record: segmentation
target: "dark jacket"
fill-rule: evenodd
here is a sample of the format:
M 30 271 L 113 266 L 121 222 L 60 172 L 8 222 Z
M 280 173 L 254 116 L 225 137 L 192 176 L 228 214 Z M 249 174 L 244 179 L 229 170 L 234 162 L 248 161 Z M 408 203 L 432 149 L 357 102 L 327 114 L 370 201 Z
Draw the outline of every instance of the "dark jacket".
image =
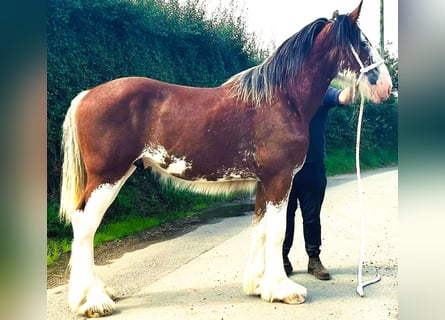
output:
M 309 145 L 305 163 L 323 162 L 326 155 L 326 135 L 327 127 L 328 111 L 333 107 L 341 105 L 339 102 L 339 95 L 341 91 L 332 87 L 329 87 L 325 94 L 322 102 L 310 123 L 309 134 Z

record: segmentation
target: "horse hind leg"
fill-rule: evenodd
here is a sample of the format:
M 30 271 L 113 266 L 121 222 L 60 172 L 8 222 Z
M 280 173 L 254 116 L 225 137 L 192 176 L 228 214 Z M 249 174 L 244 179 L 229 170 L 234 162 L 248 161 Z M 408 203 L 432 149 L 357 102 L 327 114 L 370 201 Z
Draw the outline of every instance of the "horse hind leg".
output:
M 100 184 L 93 186 L 87 184 L 87 188 L 95 188 L 87 201 L 83 210 L 76 210 L 72 215 L 72 224 L 74 236 L 72 246 L 70 265 L 71 269 L 69 287 L 69 304 L 72 311 L 90 317 L 97 317 L 111 315 L 115 305 L 113 300 L 115 297 L 113 290 L 106 285 L 94 275 L 94 235 L 106 211 L 116 197 L 119 191 L 125 182 L 135 169 L 133 165 L 123 177 L 113 184 Z

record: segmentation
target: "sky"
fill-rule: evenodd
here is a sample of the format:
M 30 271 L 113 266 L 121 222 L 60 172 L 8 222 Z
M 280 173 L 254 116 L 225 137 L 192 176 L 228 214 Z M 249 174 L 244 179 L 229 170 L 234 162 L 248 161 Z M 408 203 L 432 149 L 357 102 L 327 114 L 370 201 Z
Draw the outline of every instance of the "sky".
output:
M 235 0 L 236 5 L 244 12 L 249 32 L 254 32 L 260 39 L 259 43 L 267 47 L 273 44 L 275 48 L 285 40 L 297 32 L 303 27 L 317 18 L 324 17 L 329 19 L 337 8 L 340 14 L 348 13 L 354 10 L 360 2 L 359 0 Z M 375 47 L 379 48 L 380 18 L 380 0 L 364 0 L 359 21 L 361 29 Z M 385 43 L 389 40 L 393 44 L 387 47 L 391 53 L 398 56 L 398 0 L 384 0 L 384 12 Z M 220 3 L 224 6 L 228 6 L 231 0 L 202 0 L 210 11 Z

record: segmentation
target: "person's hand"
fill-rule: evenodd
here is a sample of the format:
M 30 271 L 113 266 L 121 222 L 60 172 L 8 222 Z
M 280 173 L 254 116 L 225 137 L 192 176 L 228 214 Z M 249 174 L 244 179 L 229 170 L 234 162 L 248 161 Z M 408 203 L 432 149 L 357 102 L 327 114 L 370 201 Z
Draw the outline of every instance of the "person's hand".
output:
M 347 87 L 340 92 L 339 97 L 339 103 L 342 104 L 349 104 L 355 101 L 355 96 L 354 98 L 355 92 L 353 91 L 355 91 L 353 87 Z

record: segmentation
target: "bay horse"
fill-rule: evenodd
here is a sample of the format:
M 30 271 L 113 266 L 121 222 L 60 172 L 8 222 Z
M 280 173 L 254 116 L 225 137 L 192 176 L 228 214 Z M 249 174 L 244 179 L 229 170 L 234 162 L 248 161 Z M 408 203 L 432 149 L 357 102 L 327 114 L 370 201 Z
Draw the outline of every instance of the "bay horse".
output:
M 361 31 L 357 23 L 362 3 L 348 15 L 338 15 L 332 19 L 318 18 L 287 40 L 261 64 L 235 75 L 217 88 L 197 88 L 171 84 L 147 78 L 129 77 L 113 80 L 83 92 L 73 99 L 63 125 L 63 165 L 60 214 L 67 222 L 71 222 L 74 234 L 70 265 L 69 304 L 73 312 L 91 317 L 108 316 L 113 312 L 115 295 L 112 290 L 94 275 L 94 259 L 93 238 L 105 212 L 137 165 L 150 167 L 164 179 L 171 179 L 178 187 L 206 193 L 226 193 L 239 190 L 257 190 L 250 253 L 248 257 L 243 280 L 243 289 L 246 295 L 258 295 L 264 300 L 296 304 L 304 302 L 307 295 L 306 288 L 290 280 L 284 272 L 281 248 L 284 235 L 287 199 L 293 175 L 303 166 L 308 143 L 308 125 L 330 83 L 341 71 L 348 70 L 356 74 L 357 86 L 373 101 L 378 103 L 387 99 L 392 86 L 388 71 L 381 58 Z

